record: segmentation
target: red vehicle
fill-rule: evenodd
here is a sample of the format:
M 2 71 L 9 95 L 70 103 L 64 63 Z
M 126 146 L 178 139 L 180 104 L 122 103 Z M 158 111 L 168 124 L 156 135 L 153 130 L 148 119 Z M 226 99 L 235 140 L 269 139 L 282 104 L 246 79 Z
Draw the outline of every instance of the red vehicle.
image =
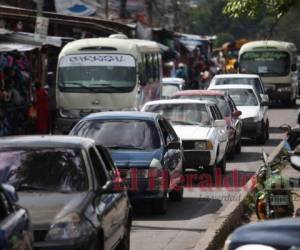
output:
M 242 112 L 238 110 L 234 102 L 230 96 L 221 91 L 205 90 L 186 90 L 184 91 L 180 91 L 173 94 L 172 98 L 184 98 L 202 100 L 207 100 L 212 102 L 216 104 L 225 120 L 227 124 L 228 135 L 229 139 L 228 150 L 227 150 L 229 158 L 234 158 L 235 153 L 239 154 L 241 151 L 241 136 L 242 122 L 239 118 Z

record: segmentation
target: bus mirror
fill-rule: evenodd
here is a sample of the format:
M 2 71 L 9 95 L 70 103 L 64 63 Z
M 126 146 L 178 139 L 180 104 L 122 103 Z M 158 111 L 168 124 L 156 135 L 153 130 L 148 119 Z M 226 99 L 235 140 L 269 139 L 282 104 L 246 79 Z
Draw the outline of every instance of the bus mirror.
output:
M 291 67 L 292 72 L 293 71 L 297 71 L 297 65 L 296 64 L 292 64 Z

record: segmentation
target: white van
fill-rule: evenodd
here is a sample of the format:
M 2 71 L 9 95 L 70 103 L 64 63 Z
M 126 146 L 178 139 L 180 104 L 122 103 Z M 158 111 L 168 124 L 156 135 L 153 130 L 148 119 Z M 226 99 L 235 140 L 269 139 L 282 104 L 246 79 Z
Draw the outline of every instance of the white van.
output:
M 62 50 L 59 56 L 57 75 L 56 94 L 56 100 L 57 114 L 55 123 L 56 129 L 60 132 L 67 133 L 78 120 L 84 116 L 93 112 L 116 110 L 127 110 L 140 108 L 145 102 L 160 99 L 162 86 L 161 80 L 162 76 L 161 55 L 159 46 L 156 42 L 132 39 L 121 38 L 95 38 L 78 40 L 67 44 Z

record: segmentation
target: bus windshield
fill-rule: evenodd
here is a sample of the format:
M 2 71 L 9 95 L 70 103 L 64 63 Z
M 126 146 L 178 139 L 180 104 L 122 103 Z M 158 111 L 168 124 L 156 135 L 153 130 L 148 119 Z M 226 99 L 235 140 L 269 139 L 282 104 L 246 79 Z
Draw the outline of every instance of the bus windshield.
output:
M 283 51 L 254 51 L 252 52 L 246 52 L 241 55 L 240 62 L 240 71 L 243 73 L 247 73 L 258 74 L 261 76 L 285 76 L 289 74 L 290 64 L 290 57 L 288 53 Z
M 111 54 L 82 54 L 78 55 L 69 55 L 62 58 L 59 63 L 58 82 L 59 87 L 63 90 L 70 90 L 84 92 L 93 92 L 98 90 L 102 92 L 124 92 L 131 91 L 134 87 L 136 83 L 136 64 L 134 59 L 131 55 Z

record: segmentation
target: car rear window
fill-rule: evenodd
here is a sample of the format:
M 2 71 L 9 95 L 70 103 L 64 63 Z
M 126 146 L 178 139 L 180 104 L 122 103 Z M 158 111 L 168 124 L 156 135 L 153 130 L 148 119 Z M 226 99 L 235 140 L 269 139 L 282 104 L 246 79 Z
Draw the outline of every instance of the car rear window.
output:
M 141 120 L 131 120 L 129 119 L 119 120 L 104 120 L 84 121 L 79 124 L 73 129 L 71 133 L 78 136 L 87 137 L 95 140 L 96 144 L 100 144 L 110 148 L 120 148 L 137 149 L 148 150 L 160 148 L 160 139 L 157 128 L 153 122 Z

